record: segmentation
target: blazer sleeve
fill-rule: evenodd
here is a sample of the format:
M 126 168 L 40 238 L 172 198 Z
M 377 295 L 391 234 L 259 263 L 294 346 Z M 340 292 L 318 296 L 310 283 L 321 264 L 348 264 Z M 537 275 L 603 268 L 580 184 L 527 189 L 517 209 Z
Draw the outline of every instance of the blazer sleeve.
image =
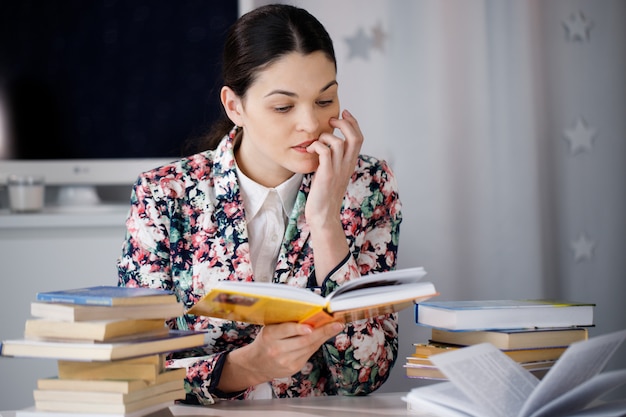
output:
M 373 166 L 362 165 L 352 181 L 361 186 L 349 188 L 344 211 L 343 223 L 351 248 L 352 255 L 326 279 L 322 288 L 322 294 L 327 295 L 344 282 L 361 276 L 395 269 L 400 225 L 402 218 L 396 180 L 391 170 L 384 161 L 379 161 Z M 349 323 L 343 332 L 327 342 L 323 347 L 324 356 L 334 378 L 337 392 L 346 395 L 365 395 L 379 388 L 388 378 L 397 358 L 398 348 L 398 317 L 395 313 Z
M 122 247 L 122 253 L 117 263 L 118 275 L 118 286 L 148 287 L 176 290 L 180 302 L 186 302 L 189 295 L 181 291 L 175 283 L 173 276 L 182 272 L 172 266 L 171 244 L 172 220 L 168 206 L 174 201 L 184 198 L 183 190 L 167 171 L 153 171 L 141 175 L 133 187 L 131 194 L 131 205 L 126 224 L 127 228 L 125 240 Z M 205 346 L 169 355 L 167 364 L 169 368 L 187 368 L 185 387 L 187 394 L 186 403 L 205 405 L 213 404 L 217 399 L 245 399 L 254 388 L 235 393 L 222 393 L 217 388 L 222 369 L 228 352 L 238 347 L 251 343 L 258 332 L 258 326 L 241 324 L 231 321 L 207 318 L 191 317 L 186 315 L 167 322 L 170 327 L 182 329 L 201 329 L 207 331 Z

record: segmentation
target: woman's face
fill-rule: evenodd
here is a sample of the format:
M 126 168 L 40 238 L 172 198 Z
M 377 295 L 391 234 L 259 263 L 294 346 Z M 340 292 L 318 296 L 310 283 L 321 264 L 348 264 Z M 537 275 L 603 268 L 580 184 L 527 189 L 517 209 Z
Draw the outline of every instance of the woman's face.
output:
M 316 52 L 306 55 L 294 52 L 283 57 L 258 73 L 256 78 L 240 103 L 240 119 L 236 123 L 243 128 L 243 136 L 236 157 L 239 168 L 249 177 L 260 184 L 270 187 L 277 186 L 296 173 L 308 173 L 316 170 L 319 163 L 317 153 L 307 153 L 306 148 L 323 133 L 332 133 L 334 129 L 329 124 L 329 119 L 339 117 L 338 86 L 336 80 L 336 71 L 334 63 L 321 52 Z

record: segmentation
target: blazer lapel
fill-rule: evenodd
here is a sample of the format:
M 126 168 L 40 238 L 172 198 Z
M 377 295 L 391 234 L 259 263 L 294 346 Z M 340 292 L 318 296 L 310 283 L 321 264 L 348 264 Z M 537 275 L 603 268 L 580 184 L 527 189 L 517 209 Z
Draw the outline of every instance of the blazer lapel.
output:
M 307 174 L 304 177 L 285 231 L 285 236 L 279 254 L 274 278 L 274 282 L 279 282 L 284 283 L 290 278 L 295 278 L 298 280 L 292 284 L 300 286 L 306 286 L 307 279 L 313 272 L 313 253 L 311 247 L 307 244 L 310 234 L 310 230 L 305 217 L 305 206 L 311 183 L 312 174 Z
M 232 143 L 232 139 L 228 138 L 222 145 L 216 156 L 213 168 L 214 188 L 216 195 L 215 219 L 224 250 L 219 254 L 221 263 L 231 270 L 230 280 L 249 281 L 253 280 L 253 272 L 250 259 L 248 238 L 244 208 L 237 179 Z

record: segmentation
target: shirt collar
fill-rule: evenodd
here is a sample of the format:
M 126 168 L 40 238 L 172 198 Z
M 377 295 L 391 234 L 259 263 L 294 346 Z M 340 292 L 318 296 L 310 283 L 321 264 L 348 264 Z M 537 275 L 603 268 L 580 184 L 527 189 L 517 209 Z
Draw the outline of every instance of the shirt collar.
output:
M 288 217 L 293 209 L 298 192 L 303 178 L 303 174 L 295 174 L 275 188 L 268 188 L 257 183 L 248 177 L 235 164 L 235 167 L 239 181 L 240 189 L 246 212 L 246 217 L 249 221 L 257 214 L 263 205 L 267 196 L 271 190 L 275 190 L 279 195 L 285 216 Z

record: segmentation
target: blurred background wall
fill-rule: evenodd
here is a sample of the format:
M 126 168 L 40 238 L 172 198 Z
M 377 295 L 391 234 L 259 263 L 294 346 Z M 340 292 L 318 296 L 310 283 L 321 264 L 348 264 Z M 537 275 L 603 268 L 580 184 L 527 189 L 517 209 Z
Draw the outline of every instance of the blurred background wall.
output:
M 400 240 L 399 267 L 424 265 L 441 294 L 440 299 L 561 298 L 596 303 L 596 327 L 590 330 L 590 336 L 626 328 L 626 185 L 626 2 L 619 0 L 467 0 L 420 0 L 416 1 L 378 0 L 303 0 L 288 2 L 306 8 L 324 23 L 336 43 L 341 104 L 356 116 L 365 135 L 364 152 L 388 159 L 398 178 L 404 214 Z M 415 342 L 424 342 L 430 332 L 415 327 L 410 311 L 401 313 L 400 356 L 392 378 L 383 390 L 402 391 L 419 382 L 407 380 L 401 367 Z M 621 348 L 609 367 L 626 367 L 626 348 Z M 244 10 L 267 2 L 252 0 L 242 2 Z

